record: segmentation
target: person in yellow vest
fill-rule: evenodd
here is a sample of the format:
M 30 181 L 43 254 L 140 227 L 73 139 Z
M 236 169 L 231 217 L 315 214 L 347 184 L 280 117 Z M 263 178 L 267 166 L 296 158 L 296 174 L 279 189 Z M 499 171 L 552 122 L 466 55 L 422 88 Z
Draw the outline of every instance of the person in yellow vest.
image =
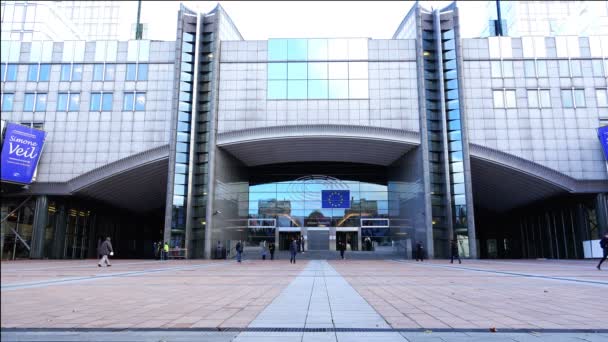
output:
M 166 260 L 168 259 L 169 247 L 168 241 L 164 243 L 163 252 L 163 259 Z

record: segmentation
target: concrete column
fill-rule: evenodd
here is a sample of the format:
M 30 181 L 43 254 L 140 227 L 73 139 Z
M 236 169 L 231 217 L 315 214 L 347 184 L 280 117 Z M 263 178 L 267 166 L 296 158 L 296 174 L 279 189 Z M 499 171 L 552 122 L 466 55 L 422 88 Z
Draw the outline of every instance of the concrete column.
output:
M 64 254 L 63 252 L 65 247 L 65 236 L 67 219 L 65 206 L 63 204 L 58 207 L 57 215 L 58 215 L 56 223 L 57 222 L 54 233 L 54 237 L 53 252 L 52 256 L 57 259 L 63 258 Z
M 48 200 L 47 196 L 43 195 L 37 197 L 35 205 L 35 209 L 32 233 L 32 237 L 30 253 L 30 258 L 35 259 L 39 259 L 43 257 L 44 249 L 44 243 L 45 231 L 47 223 L 48 211 Z

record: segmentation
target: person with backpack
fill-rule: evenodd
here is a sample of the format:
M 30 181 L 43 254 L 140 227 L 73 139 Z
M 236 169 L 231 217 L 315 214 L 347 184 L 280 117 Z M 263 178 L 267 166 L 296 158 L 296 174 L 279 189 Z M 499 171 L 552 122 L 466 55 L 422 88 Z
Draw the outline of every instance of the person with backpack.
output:
M 241 263 L 242 253 L 243 249 L 242 245 L 240 241 L 238 241 L 235 248 L 236 252 L 236 254 L 237 262 Z
M 601 270 L 601 266 L 604 261 L 608 258 L 608 232 L 605 232 L 604 236 L 600 241 L 600 245 L 603 250 L 603 258 L 602 258 L 597 266 L 597 270 Z

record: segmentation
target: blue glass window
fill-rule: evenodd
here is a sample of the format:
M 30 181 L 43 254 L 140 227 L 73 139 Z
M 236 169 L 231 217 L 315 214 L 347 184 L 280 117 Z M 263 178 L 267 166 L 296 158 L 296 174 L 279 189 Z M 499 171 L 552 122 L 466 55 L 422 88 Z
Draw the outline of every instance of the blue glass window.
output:
M 60 81 L 70 81 L 71 78 L 72 66 L 71 64 L 62 64 L 61 67 L 60 77 Z
M 287 97 L 287 81 L 285 80 L 269 80 L 268 83 L 268 99 L 286 99 Z
M 102 96 L 102 111 L 110 111 L 112 110 L 112 106 L 113 94 L 109 93 L 104 93 Z
M 72 94 L 64 93 L 59 93 L 57 101 L 57 111 L 79 111 L 80 103 L 80 93 L 70 93 Z
M 307 39 L 290 39 L 287 41 L 288 45 L 288 60 L 306 60 L 308 55 L 307 48 Z
M 71 93 L 69 99 L 69 111 L 79 111 L 80 109 L 80 94 L 78 93 Z
M 1 71 L 2 69 L 2 76 L 1 74 L 0 80 L 5 81 L 16 81 L 17 69 L 17 65 L 13 64 L 2 65 Z M 5 70 L 5 66 L 6 66 L 6 73 Z
M 289 80 L 287 90 L 288 88 L 288 99 L 306 99 L 307 97 L 307 81 L 305 80 Z
M 95 64 L 93 70 L 93 80 L 96 81 L 103 81 L 104 71 L 104 65 L 102 64 Z
M 132 111 L 133 109 L 134 93 L 126 93 L 124 94 L 123 111 Z
M 101 93 L 91 93 L 90 104 L 90 111 L 100 111 L 101 97 Z
M 39 93 L 35 94 L 35 106 L 34 111 L 38 112 L 45 111 L 46 109 L 47 98 L 47 94 L 45 93 Z
M 58 94 L 57 103 L 57 111 L 66 111 L 68 106 L 69 94 L 67 93 L 60 93 Z
M 72 67 L 72 81 L 80 81 L 82 80 L 83 66 L 82 64 L 73 64 Z
M 112 106 L 113 94 L 111 93 L 91 93 L 91 97 L 90 108 L 91 111 L 112 111 Z
M 271 80 L 283 80 L 287 79 L 287 63 L 268 63 L 268 79 Z
M 114 80 L 115 66 L 114 64 L 105 64 L 105 68 L 104 79 L 105 81 Z
M 177 127 L 177 131 L 180 132 L 190 132 L 190 124 L 189 124 L 185 122 L 178 122 Z
M 308 83 L 308 98 L 311 99 L 327 99 L 328 97 L 328 80 L 309 80 Z
M 50 70 L 51 68 L 50 64 L 42 64 L 40 65 L 39 76 L 39 81 L 49 81 L 50 77 Z
M 291 80 L 306 80 L 307 78 L 307 63 L 289 63 L 288 66 L 288 79 Z
M 28 68 L 28 72 L 27 81 L 37 81 L 38 77 L 38 73 L 39 65 L 37 64 L 30 64 Z
M 29 112 L 34 111 L 35 95 L 34 93 L 26 93 L 24 99 L 24 106 L 23 110 Z
M 12 93 L 5 93 L 3 94 L 2 95 L 2 111 L 5 112 L 9 112 L 13 110 L 14 98 L 14 94 Z
M 568 108 L 572 108 L 574 107 L 574 103 L 572 97 L 572 91 L 569 89 L 565 90 L 562 90 L 561 93 L 562 99 L 562 103 L 563 107 Z
M 268 39 L 268 61 L 276 61 L 287 60 L 287 39 Z
M 135 106 L 135 111 L 143 111 L 145 110 L 146 98 L 146 94 L 142 92 L 138 92 L 135 96 L 135 103 L 134 108 Z
M 129 81 L 137 80 L 136 79 L 136 72 L 137 74 L 136 64 L 127 64 L 126 76 L 126 80 Z
M 187 153 L 189 149 L 189 144 L 187 143 L 182 142 L 178 142 L 176 145 L 176 151 L 179 152 Z
M 137 79 L 141 81 L 148 80 L 148 64 L 138 64 L 138 74 Z

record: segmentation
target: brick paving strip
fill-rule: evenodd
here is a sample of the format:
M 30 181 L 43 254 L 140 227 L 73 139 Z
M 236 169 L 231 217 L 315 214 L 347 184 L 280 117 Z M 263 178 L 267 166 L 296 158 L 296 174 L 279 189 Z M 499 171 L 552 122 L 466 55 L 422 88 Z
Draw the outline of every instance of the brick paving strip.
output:
M 544 329 L 542 333 L 531 333 L 525 329 L 510 329 L 506 332 L 489 333 L 477 328 L 437 328 L 431 331 L 421 328 L 392 328 L 384 318 L 378 312 L 368 304 L 369 298 L 364 298 L 327 261 L 311 261 L 295 278 L 291 277 L 277 293 L 254 315 L 255 319 L 245 327 L 231 329 L 231 324 L 221 324 L 217 326 L 221 331 L 213 331 L 218 328 L 194 327 L 184 330 L 179 325 L 157 328 L 80 328 L 73 331 L 69 329 L 58 330 L 17 328 L 2 330 L 2 341 L 155 341 L 209 341 L 213 342 L 228 341 L 246 342 L 301 341 L 472 341 L 608 341 L 608 330 L 602 329 L 603 334 L 592 334 L 581 331 L 574 333 L 564 333 L 565 329 Z M 335 266 L 348 274 L 353 265 L 356 273 L 364 274 L 381 283 L 386 283 L 392 276 L 379 272 L 391 261 L 378 263 L 350 262 L 334 262 Z M 451 267 L 447 269 L 441 265 L 431 265 L 432 271 L 449 271 L 455 281 L 454 271 L 492 273 L 480 267 Z M 529 277 L 529 272 L 498 271 L 493 273 L 498 278 Z M 291 265 L 274 263 L 272 272 L 282 274 L 299 270 Z M 254 263 L 238 269 L 238 273 L 262 271 L 258 269 L 270 264 Z M 246 279 L 227 272 L 216 276 L 242 281 Z M 175 271 L 180 273 L 193 271 L 192 267 L 175 266 Z M 145 275 L 145 271 L 120 272 L 115 277 L 120 278 L 126 273 L 136 272 L 135 277 Z M 234 272 L 233 265 L 216 264 Z M 430 266 L 413 264 L 415 268 L 426 268 Z M 276 276 L 265 274 L 274 282 Z M 563 282 L 569 282 L 573 279 L 557 279 Z M 549 276 L 533 280 L 549 280 Z
M 595 270 L 589 262 L 580 263 L 579 269 L 569 267 L 564 270 L 554 263 L 538 262 L 513 263 L 465 261 L 462 265 L 452 265 L 443 260 L 420 263 L 412 261 L 370 261 L 363 263 L 350 260 L 346 262 L 333 261 L 332 265 L 394 328 L 414 329 L 419 328 L 435 330 L 442 329 L 488 329 L 493 327 L 514 332 L 527 329 L 549 332 L 578 332 L 593 331 L 606 332 L 606 308 L 599 304 L 608 289 L 608 273 Z

